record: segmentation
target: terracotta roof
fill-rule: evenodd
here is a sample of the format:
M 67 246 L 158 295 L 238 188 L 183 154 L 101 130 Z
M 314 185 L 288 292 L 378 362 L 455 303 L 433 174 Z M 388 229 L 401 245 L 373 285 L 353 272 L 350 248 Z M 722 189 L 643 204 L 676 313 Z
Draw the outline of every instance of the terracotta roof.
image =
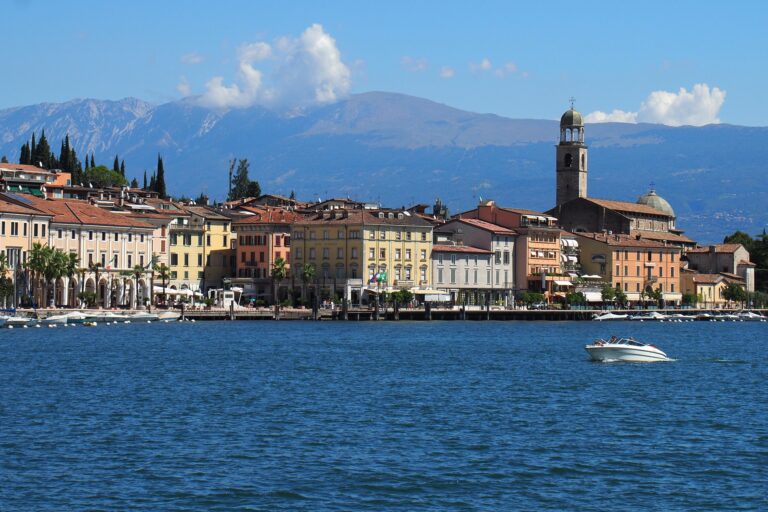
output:
M 696 242 L 684 235 L 668 232 L 663 232 L 640 230 L 632 230 L 629 236 L 635 236 L 639 235 L 643 238 L 647 239 L 674 242 L 687 243 L 692 244 Z
M 0 213 L 4 213 L 45 216 L 49 216 L 51 215 L 46 213 L 29 206 L 23 206 L 13 202 L 10 202 L 0 198 Z
M 733 281 L 744 282 L 745 280 L 744 278 L 736 274 L 729 273 L 725 272 L 721 272 L 720 275 L 725 276 L 726 280 Z
M 492 251 L 474 247 L 470 246 L 437 245 L 432 246 L 432 252 L 460 253 L 487 254 L 493 254 Z
M 273 223 L 290 224 L 300 221 L 304 218 L 297 213 L 280 208 L 268 207 L 246 207 L 242 209 L 254 213 L 251 215 L 247 215 L 234 221 L 234 225 L 255 224 Z
M 666 217 L 672 217 L 671 215 L 655 208 L 642 204 L 631 202 L 590 198 L 583 198 L 584 200 L 589 201 L 609 209 L 621 212 L 638 213 L 642 214 Z
M 740 244 L 717 244 L 719 245 L 714 245 L 716 253 L 735 253 L 738 249 L 744 247 Z M 710 246 L 706 247 L 699 247 L 692 249 L 687 252 L 691 253 L 706 253 L 710 252 Z
M 53 215 L 51 222 L 70 224 L 84 224 L 106 226 L 143 228 L 154 229 L 153 226 L 135 218 L 131 215 L 115 213 L 92 205 L 86 201 L 70 199 L 45 199 L 32 196 L 25 196 L 29 204 L 36 209 Z
M 645 239 L 638 239 L 629 235 L 623 234 L 588 233 L 580 232 L 572 233 L 577 236 L 594 240 L 601 243 L 611 246 L 641 248 L 667 248 L 676 249 L 676 247 L 672 247 L 656 241 Z
M 303 218 L 297 221 L 297 224 L 307 224 L 330 225 L 339 224 L 378 225 L 391 225 L 414 226 L 423 227 L 432 225 L 431 223 L 417 216 L 404 214 L 401 219 L 395 215 L 391 219 L 387 214 L 391 212 L 385 212 L 384 218 L 379 218 L 378 211 L 372 210 L 350 209 L 337 209 L 339 210 L 322 211 L 314 212 L 303 216 Z
M 749 261 L 744 260 L 740 260 L 738 263 L 738 265 L 748 266 L 752 267 L 756 267 L 756 264 Z
M 546 213 L 526 209 L 514 208 L 502 207 L 498 207 L 499 209 L 519 214 L 524 215 L 532 215 L 546 217 L 551 217 L 553 216 Z
M 209 208 L 201 206 L 186 206 L 182 208 L 188 212 L 210 220 L 230 220 L 229 218 L 214 211 Z
M 52 174 L 52 171 L 47 170 L 33 165 L 22 164 L 6 163 L 0 163 L 0 169 L 10 170 L 17 171 L 34 172 L 39 173 Z
M 694 283 L 709 284 L 715 284 L 721 282 L 725 278 L 719 274 L 695 274 L 692 279 Z
M 459 222 L 474 226 L 483 230 L 491 232 L 495 234 L 512 235 L 518 234 L 515 231 L 505 227 L 481 220 L 477 219 L 467 219 L 463 218 L 461 219 L 456 219 L 455 222 Z

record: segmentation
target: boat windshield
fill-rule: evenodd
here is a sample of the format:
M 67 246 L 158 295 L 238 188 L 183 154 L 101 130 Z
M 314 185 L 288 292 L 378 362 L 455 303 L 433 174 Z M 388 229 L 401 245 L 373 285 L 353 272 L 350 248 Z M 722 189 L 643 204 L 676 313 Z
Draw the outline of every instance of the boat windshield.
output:
M 633 338 L 620 338 L 614 336 L 607 340 L 607 343 L 612 344 L 628 345 L 635 346 L 645 346 L 646 344 L 638 341 Z

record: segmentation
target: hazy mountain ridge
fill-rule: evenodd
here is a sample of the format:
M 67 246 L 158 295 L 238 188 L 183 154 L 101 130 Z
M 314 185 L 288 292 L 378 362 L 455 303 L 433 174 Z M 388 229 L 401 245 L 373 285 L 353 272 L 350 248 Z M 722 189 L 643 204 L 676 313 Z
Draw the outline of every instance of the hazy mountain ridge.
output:
M 234 157 L 250 159 L 252 177 L 261 181 L 263 190 L 287 194 L 293 189 L 301 199 L 345 195 L 397 206 L 443 198 L 454 212 L 471 207 L 479 197 L 496 199 L 499 203 L 544 210 L 554 203 L 554 148 L 559 136 L 557 121 L 509 119 L 494 115 L 467 112 L 427 100 L 399 94 L 373 92 L 356 95 L 331 105 L 288 116 L 257 107 L 219 112 L 197 106 L 193 101 L 185 100 L 154 106 L 133 98 L 116 101 L 76 100 L 0 110 L 0 153 L 17 162 L 20 146 L 43 127 L 55 153 L 67 131 L 79 155 L 95 151 L 97 162 L 110 165 L 115 153 L 126 160 L 127 175 L 141 179 L 144 168 L 151 173 L 159 153 L 163 154 L 169 190 L 176 194 L 196 195 L 203 191 L 221 199 L 226 192 L 227 161 Z M 678 214 L 678 226 L 702 241 L 718 240 L 738 227 L 756 233 L 768 223 L 768 191 L 758 153 L 768 129 L 724 125 L 671 128 L 659 124 L 588 124 L 585 135 L 590 148 L 589 195 L 633 201 L 655 181 L 657 192 L 669 200 Z

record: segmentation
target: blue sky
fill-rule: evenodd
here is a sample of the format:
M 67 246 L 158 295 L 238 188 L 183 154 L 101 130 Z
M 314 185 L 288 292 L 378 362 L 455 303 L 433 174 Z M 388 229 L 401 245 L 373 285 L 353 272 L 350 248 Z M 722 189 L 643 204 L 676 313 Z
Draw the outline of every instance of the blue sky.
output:
M 58 2 L 0 0 L 4 16 L 2 53 L 6 71 L 0 83 L 0 108 L 76 98 L 118 99 L 130 96 L 158 103 L 199 95 L 212 107 L 232 108 L 260 102 L 282 108 L 332 101 L 345 95 L 374 90 L 411 94 L 475 112 L 488 112 L 515 118 L 558 118 L 574 95 L 577 108 L 594 120 L 654 121 L 669 124 L 702 124 L 718 122 L 756 126 L 768 126 L 768 102 L 763 94 L 768 77 L 768 2 L 677 1 L 655 2 L 441 2 L 437 1 L 383 2 L 155 1 L 107 2 L 85 1 Z M 325 44 L 322 56 L 314 55 L 310 49 L 318 42 Z

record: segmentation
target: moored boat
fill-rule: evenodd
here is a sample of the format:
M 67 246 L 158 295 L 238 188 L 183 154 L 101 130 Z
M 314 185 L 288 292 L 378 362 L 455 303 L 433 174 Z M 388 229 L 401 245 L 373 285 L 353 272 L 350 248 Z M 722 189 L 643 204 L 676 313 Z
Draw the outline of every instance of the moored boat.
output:
M 609 312 L 599 315 L 596 314 L 593 318 L 594 321 L 609 321 L 626 320 L 629 316 L 626 314 L 616 314 Z
M 180 320 L 181 314 L 177 312 L 171 311 L 167 311 L 158 314 L 158 320 L 162 322 L 170 322 Z
M 612 361 L 629 362 L 648 362 L 667 361 L 669 360 L 666 354 L 654 345 L 640 342 L 632 338 L 620 338 L 613 336 L 607 340 L 599 339 L 584 348 L 589 354 L 592 360 L 604 362 Z

